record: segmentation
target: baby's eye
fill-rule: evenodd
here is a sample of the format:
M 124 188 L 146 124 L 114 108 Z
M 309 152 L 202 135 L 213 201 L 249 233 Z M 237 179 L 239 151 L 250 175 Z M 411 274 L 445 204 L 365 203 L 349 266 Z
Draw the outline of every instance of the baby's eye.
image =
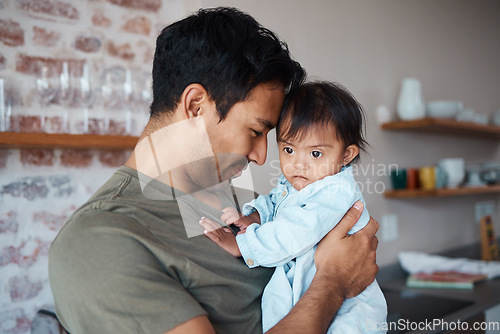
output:
M 324 154 L 318 151 L 313 151 L 312 150 L 311 155 L 313 158 L 318 158 Z
M 292 148 L 288 147 L 284 147 L 284 149 L 283 149 L 285 153 L 289 154 L 293 154 L 294 152 L 294 150 Z

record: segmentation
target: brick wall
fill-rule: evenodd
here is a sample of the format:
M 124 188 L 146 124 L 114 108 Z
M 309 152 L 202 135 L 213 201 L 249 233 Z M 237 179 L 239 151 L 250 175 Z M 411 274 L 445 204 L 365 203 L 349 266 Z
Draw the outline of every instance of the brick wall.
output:
M 48 278 L 47 265 L 47 253 L 50 244 L 67 217 L 95 191 L 126 159 L 130 152 L 46 149 L 0 149 L 0 333 L 29 333 L 32 320 L 38 309 L 53 304 Z M 127 68 L 150 71 L 155 39 L 161 28 L 184 15 L 184 6 L 181 0 L 82 0 L 78 1 L 62 0 L 0 0 L 0 78 L 13 81 L 19 90 L 20 102 L 15 111 L 19 115 L 29 115 L 40 107 L 36 95 L 34 64 L 38 61 L 54 64 L 60 69 L 63 60 L 75 64 L 90 60 L 109 66 L 118 65 Z M 71 122 L 80 116 L 81 110 L 72 105 L 67 108 Z M 28 121 L 21 126 L 23 131 L 34 130 L 32 122 Z M 63 106 L 55 102 L 46 109 L 61 110 Z M 96 105 L 96 112 L 107 112 L 103 105 Z M 146 107 L 139 112 L 148 113 Z

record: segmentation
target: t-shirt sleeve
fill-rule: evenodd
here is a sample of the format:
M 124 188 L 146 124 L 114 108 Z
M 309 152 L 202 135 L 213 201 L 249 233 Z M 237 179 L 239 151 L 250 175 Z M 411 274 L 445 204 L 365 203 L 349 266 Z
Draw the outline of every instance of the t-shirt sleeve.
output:
M 159 263 L 154 255 L 154 251 L 142 241 L 151 238 L 146 230 L 132 219 L 113 213 L 94 213 L 73 221 L 65 226 L 51 246 L 49 256 L 49 275 L 58 316 L 65 327 L 72 333 L 163 333 L 180 324 L 197 316 L 207 314 L 197 301 L 181 285 L 174 268 L 167 268 Z

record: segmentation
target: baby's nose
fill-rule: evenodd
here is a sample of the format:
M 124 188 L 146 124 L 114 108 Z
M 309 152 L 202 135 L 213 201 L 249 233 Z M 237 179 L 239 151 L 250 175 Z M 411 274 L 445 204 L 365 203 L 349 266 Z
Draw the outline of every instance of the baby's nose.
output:
M 301 160 L 298 159 L 295 163 L 294 165 L 296 169 L 303 170 L 307 169 L 309 168 L 309 164 L 305 161 Z

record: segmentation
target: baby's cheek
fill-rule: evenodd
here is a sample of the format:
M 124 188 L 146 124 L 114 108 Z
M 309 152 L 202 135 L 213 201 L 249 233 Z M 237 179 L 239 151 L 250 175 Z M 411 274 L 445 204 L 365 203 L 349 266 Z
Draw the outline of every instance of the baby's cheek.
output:
M 280 165 L 282 172 L 285 176 L 286 177 L 292 173 L 294 169 L 292 164 L 287 163 L 283 161 L 282 161 Z
M 314 166 L 315 168 L 315 177 L 314 181 L 320 180 L 321 179 L 327 176 L 335 174 L 335 170 L 331 164 L 327 162 L 320 162 Z

